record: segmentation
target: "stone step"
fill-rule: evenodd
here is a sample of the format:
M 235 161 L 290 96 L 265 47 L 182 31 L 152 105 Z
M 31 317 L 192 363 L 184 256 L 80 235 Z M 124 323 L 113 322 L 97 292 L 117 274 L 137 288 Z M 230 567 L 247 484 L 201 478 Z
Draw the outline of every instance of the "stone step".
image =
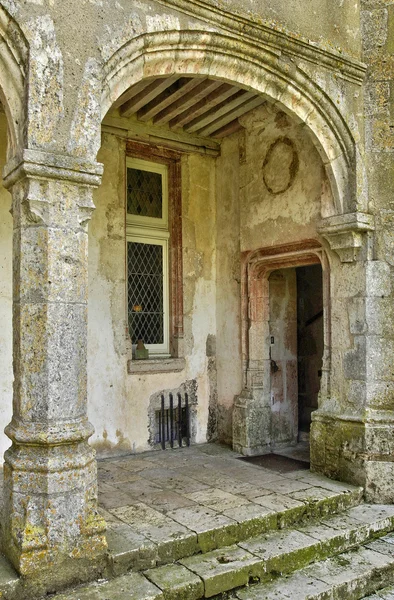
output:
M 265 533 L 231 546 L 181 559 L 174 563 L 146 570 L 143 574 L 135 573 L 126 574 L 109 581 L 91 584 L 67 593 L 54 596 L 57 600 L 196 600 L 213 597 L 232 591 L 239 600 L 275 599 L 300 599 L 332 600 L 342 598 L 357 599 L 394 581 L 394 535 L 386 533 L 394 529 L 394 506 L 361 505 L 333 516 L 290 529 Z M 339 590 L 337 595 L 329 595 L 331 587 Z M 368 544 L 363 547 L 355 549 L 359 544 Z M 339 595 L 345 592 L 351 595 Z
M 313 600 L 359 600 L 369 593 L 368 600 L 390 600 L 394 598 L 393 587 L 384 589 L 380 592 L 375 591 L 394 582 L 394 536 L 391 534 L 373 542 L 317 563 L 311 565 L 292 574 L 288 577 L 281 577 L 270 583 L 263 583 L 236 591 L 234 597 L 240 600 Z
M 204 553 L 249 539 L 260 534 L 306 523 L 311 519 L 321 518 L 359 505 L 362 497 L 362 488 L 340 483 L 309 473 L 304 473 L 303 481 L 287 479 L 285 483 L 288 488 L 261 496 L 237 506 L 229 506 L 228 498 L 218 491 L 199 492 L 198 500 L 202 503 L 170 511 L 164 514 L 141 502 L 110 511 L 101 511 L 108 524 L 107 538 L 109 549 L 111 576 L 115 577 L 126 573 L 131 570 L 140 571 L 166 564 L 200 553 Z M 298 489 L 307 483 L 309 488 Z
M 369 595 L 363 598 L 363 600 L 394 600 L 394 586 L 389 586 L 391 587 L 386 587 L 377 591 L 377 592 L 371 595 Z

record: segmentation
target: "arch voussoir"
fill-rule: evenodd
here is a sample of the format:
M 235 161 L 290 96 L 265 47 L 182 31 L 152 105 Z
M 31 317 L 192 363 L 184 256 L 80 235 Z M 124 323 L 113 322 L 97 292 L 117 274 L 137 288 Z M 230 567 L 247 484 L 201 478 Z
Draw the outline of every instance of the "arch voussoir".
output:
M 102 117 L 131 86 L 143 78 L 167 76 L 176 73 L 187 76 L 203 75 L 234 83 L 241 87 L 258 93 L 276 103 L 294 118 L 305 124 L 327 169 L 338 213 L 348 212 L 354 204 L 355 186 L 351 173 L 355 169 L 349 168 L 355 162 L 355 147 L 353 138 L 342 116 L 334 104 L 317 84 L 292 63 L 292 66 L 273 52 L 258 48 L 254 45 L 219 33 L 191 31 L 149 33 L 135 38 L 114 53 L 104 66 L 102 106 Z

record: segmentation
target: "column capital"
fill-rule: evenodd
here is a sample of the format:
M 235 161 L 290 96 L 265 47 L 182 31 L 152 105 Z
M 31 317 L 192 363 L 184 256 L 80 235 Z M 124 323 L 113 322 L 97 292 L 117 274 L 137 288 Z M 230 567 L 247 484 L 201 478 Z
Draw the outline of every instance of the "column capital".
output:
M 338 215 L 323 219 L 318 226 L 318 231 L 328 242 L 332 250 L 336 252 L 342 262 L 352 262 L 358 259 L 364 244 L 365 235 L 374 230 L 374 216 L 368 213 L 355 212 Z
M 54 153 L 50 153 L 38 150 L 24 149 L 22 152 L 10 159 L 3 169 L 3 180 L 5 188 L 10 188 L 18 181 L 26 177 L 49 179 L 61 180 L 94 188 L 100 185 L 103 172 L 103 164 L 96 162 L 89 162 L 73 156 Z

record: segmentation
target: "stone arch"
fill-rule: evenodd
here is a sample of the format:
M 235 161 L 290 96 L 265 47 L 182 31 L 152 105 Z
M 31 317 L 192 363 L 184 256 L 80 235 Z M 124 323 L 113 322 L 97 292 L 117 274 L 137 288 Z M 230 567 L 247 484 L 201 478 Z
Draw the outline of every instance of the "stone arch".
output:
M 9 136 L 8 145 L 8 157 L 13 156 L 18 148 L 23 148 L 25 101 L 25 86 L 28 56 L 28 45 L 26 39 L 19 26 L 4 8 L 0 5 L 0 99 L 3 105 L 7 118 Z
M 235 38 L 217 33 L 192 30 L 148 33 L 132 39 L 116 51 L 104 65 L 102 108 L 102 118 L 128 88 L 144 78 L 166 76 L 173 74 L 188 75 L 203 75 L 222 80 L 259 93 L 279 106 L 294 119 L 306 126 L 325 166 L 332 188 L 337 214 L 351 212 L 356 207 L 356 152 L 354 140 L 342 116 L 334 104 L 322 89 L 288 59 Z

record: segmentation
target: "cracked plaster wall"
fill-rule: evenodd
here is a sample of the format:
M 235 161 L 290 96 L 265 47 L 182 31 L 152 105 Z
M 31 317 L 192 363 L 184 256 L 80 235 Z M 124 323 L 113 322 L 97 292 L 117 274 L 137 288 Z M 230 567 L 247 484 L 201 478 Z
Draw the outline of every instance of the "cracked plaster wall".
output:
M 269 103 L 240 119 L 245 127 L 244 155 L 240 169 L 241 241 L 241 251 L 249 251 L 268 246 L 316 238 L 316 225 L 320 218 L 332 215 L 335 211 L 329 184 L 326 178 L 322 162 L 309 137 L 300 126 Z M 264 168 L 264 164 L 269 151 L 277 141 L 284 138 L 291 140 L 298 157 L 299 166 L 293 180 L 285 191 L 281 192 L 289 184 L 287 171 L 283 167 L 288 160 L 287 155 L 279 154 L 273 157 Z M 270 192 L 264 180 L 266 170 L 272 177 L 277 193 Z M 283 188 L 273 177 L 277 173 L 283 173 Z
M 89 228 L 89 321 L 88 376 L 89 417 L 96 430 L 92 442 L 100 453 L 130 451 L 141 451 L 149 449 L 149 404 L 151 396 L 161 390 L 177 388 L 187 380 L 197 380 L 196 442 L 205 442 L 210 393 L 210 383 L 207 371 L 208 360 L 206 348 L 207 337 L 216 333 L 216 292 L 215 288 L 216 266 L 215 235 L 216 225 L 215 210 L 215 159 L 197 155 L 184 156 L 182 164 L 184 301 L 185 354 L 186 368 L 181 373 L 127 374 L 127 353 L 125 331 L 125 291 L 124 188 L 125 152 L 124 141 L 111 134 L 104 134 L 99 157 L 105 168 L 102 186 L 95 192 L 96 209 Z

